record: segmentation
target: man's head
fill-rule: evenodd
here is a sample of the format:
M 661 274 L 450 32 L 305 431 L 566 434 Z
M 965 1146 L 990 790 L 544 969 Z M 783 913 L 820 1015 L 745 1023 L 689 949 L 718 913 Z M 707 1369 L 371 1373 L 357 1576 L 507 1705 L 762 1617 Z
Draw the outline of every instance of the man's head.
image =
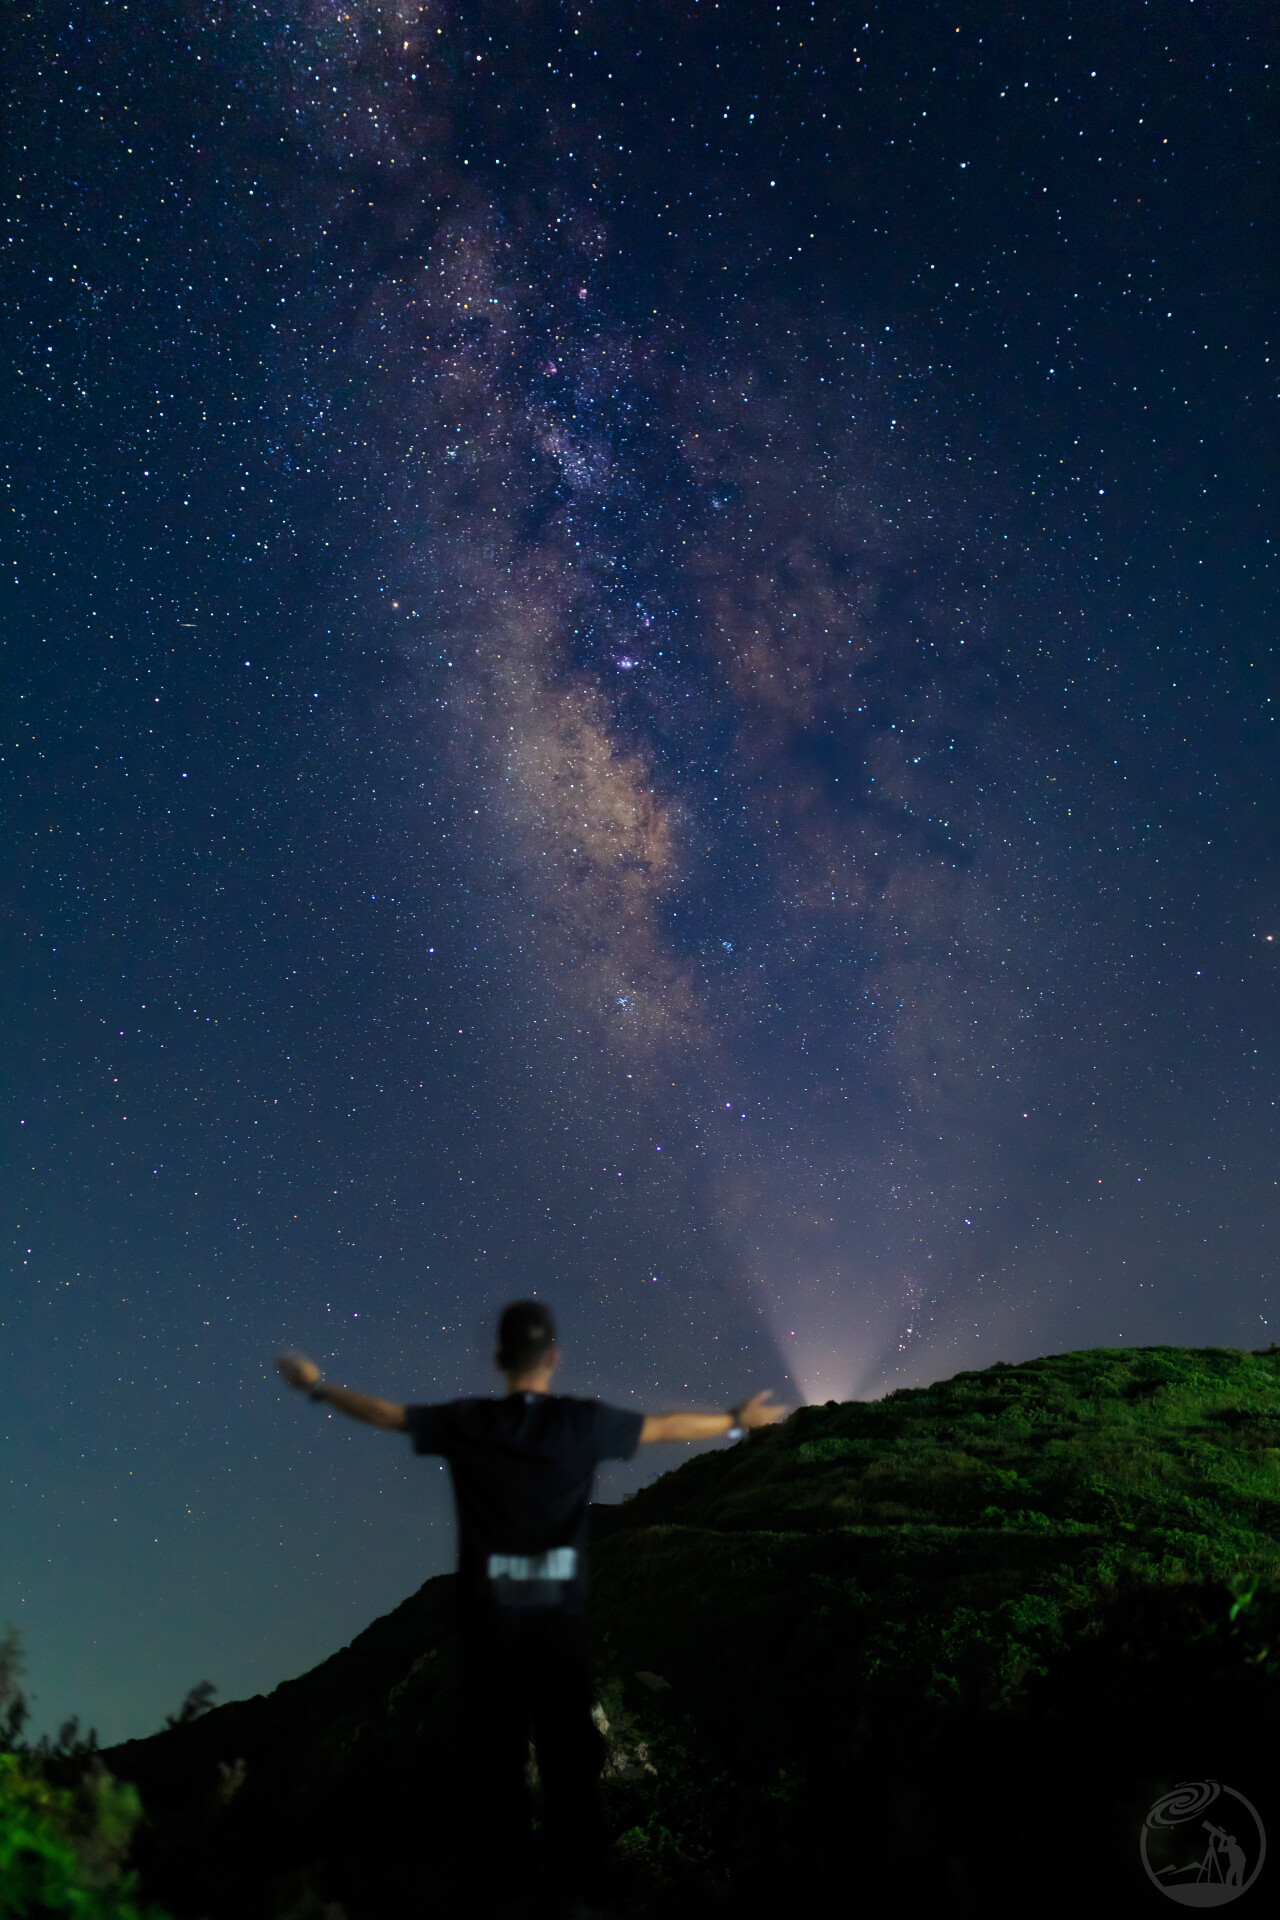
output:
M 544 1388 L 558 1361 L 554 1323 L 549 1308 L 535 1300 L 516 1301 L 504 1309 L 499 1322 L 496 1364 L 506 1376 L 510 1387 Z

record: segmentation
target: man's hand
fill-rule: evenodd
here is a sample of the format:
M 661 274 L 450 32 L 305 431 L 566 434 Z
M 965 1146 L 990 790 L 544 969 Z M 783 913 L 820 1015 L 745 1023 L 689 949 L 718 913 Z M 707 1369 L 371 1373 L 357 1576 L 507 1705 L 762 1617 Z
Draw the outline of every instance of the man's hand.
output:
M 788 1409 L 772 1402 L 772 1390 L 764 1390 L 740 1405 L 736 1410 L 739 1422 L 744 1427 L 751 1429 L 767 1426 L 786 1418 Z
M 306 1390 L 314 1387 L 321 1377 L 319 1368 L 302 1354 L 279 1354 L 275 1358 L 275 1366 L 284 1379 L 295 1389 Z

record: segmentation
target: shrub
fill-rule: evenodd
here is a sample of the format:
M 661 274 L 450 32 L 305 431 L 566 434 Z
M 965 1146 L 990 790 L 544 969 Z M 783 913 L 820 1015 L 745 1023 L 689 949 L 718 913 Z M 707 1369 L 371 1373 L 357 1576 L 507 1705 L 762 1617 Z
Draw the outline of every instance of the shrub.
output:
M 21 1655 L 17 1635 L 11 1628 L 0 1640 L 0 1915 L 10 1920 L 168 1920 L 158 1908 L 137 1904 L 137 1876 L 123 1867 L 142 1810 L 135 1786 L 116 1780 L 96 1754 L 94 1736 L 81 1742 L 75 1720 L 63 1727 L 55 1745 L 46 1738 L 34 1749 L 20 1740 L 29 1713 L 20 1687 Z M 75 1784 L 64 1783 L 70 1771 Z

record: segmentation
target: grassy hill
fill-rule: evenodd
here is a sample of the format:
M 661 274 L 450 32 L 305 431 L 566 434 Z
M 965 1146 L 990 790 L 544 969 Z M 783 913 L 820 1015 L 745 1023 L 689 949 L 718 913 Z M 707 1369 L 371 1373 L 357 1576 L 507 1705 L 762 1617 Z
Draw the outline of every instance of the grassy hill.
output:
M 1273 1747 L 1280 1697 L 1280 1354 L 1158 1348 L 1084 1352 L 989 1369 L 877 1401 L 808 1408 L 735 1448 L 696 1456 L 618 1508 L 599 1510 L 592 1578 L 603 1704 L 610 1726 L 609 1808 L 620 1843 L 637 1868 L 634 1914 L 759 1913 L 778 1904 L 868 1901 L 893 1914 L 1115 1911 L 1164 1908 L 1137 1855 L 1144 1810 L 1176 1781 L 1212 1775 L 1241 1790 L 1280 1828 Z M 138 1782 L 154 1825 L 145 1865 L 156 1895 L 180 1913 L 251 1920 L 316 1914 L 337 1900 L 350 1920 L 410 1912 L 465 1913 L 465 1873 L 451 1853 L 450 1721 L 457 1701 L 452 1581 L 437 1579 L 308 1676 L 107 1756 L 116 1773 Z

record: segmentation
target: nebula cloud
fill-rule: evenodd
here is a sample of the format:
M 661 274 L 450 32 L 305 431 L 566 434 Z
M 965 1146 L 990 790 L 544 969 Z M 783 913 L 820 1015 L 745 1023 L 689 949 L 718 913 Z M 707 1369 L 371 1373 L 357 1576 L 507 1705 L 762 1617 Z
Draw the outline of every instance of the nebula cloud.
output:
M 671 303 L 637 314 L 620 297 L 622 235 L 602 155 L 583 156 L 579 122 L 544 107 L 515 168 L 496 157 L 480 182 L 483 130 L 517 105 L 487 85 L 483 39 L 462 15 L 367 5 L 306 10 L 276 28 L 296 116 L 335 184 L 329 214 L 364 260 L 348 349 L 380 475 L 381 529 L 375 572 L 409 676 L 389 699 L 444 753 L 456 790 L 470 794 L 476 861 L 503 877 L 485 899 L 540 990 L 556 995 L 577 1024 L 579 1071 L 645 1089 L 700 1144 L 700 1200 L 786 1347 L 797 1315 L 810 1345 L 860 1353 L 857 1382 L 936 1327 L 946 1286 L 923 1272 L 939 1215 L 983 1187 L 983 1151 L 1009 1107 L 1025 1005 L 1008 903 L 1036 904 L 1007 804 L 1029 753 L 1008 656 L 1024 586 L 994 479 L 950 450 L 927 379 L 863 337 L 826 327 L 782 300 L 741 302 L 714 326 Z M 742 1107 L 733 1143 L 707 1129 L 711 1089 L 730 1082 Z

